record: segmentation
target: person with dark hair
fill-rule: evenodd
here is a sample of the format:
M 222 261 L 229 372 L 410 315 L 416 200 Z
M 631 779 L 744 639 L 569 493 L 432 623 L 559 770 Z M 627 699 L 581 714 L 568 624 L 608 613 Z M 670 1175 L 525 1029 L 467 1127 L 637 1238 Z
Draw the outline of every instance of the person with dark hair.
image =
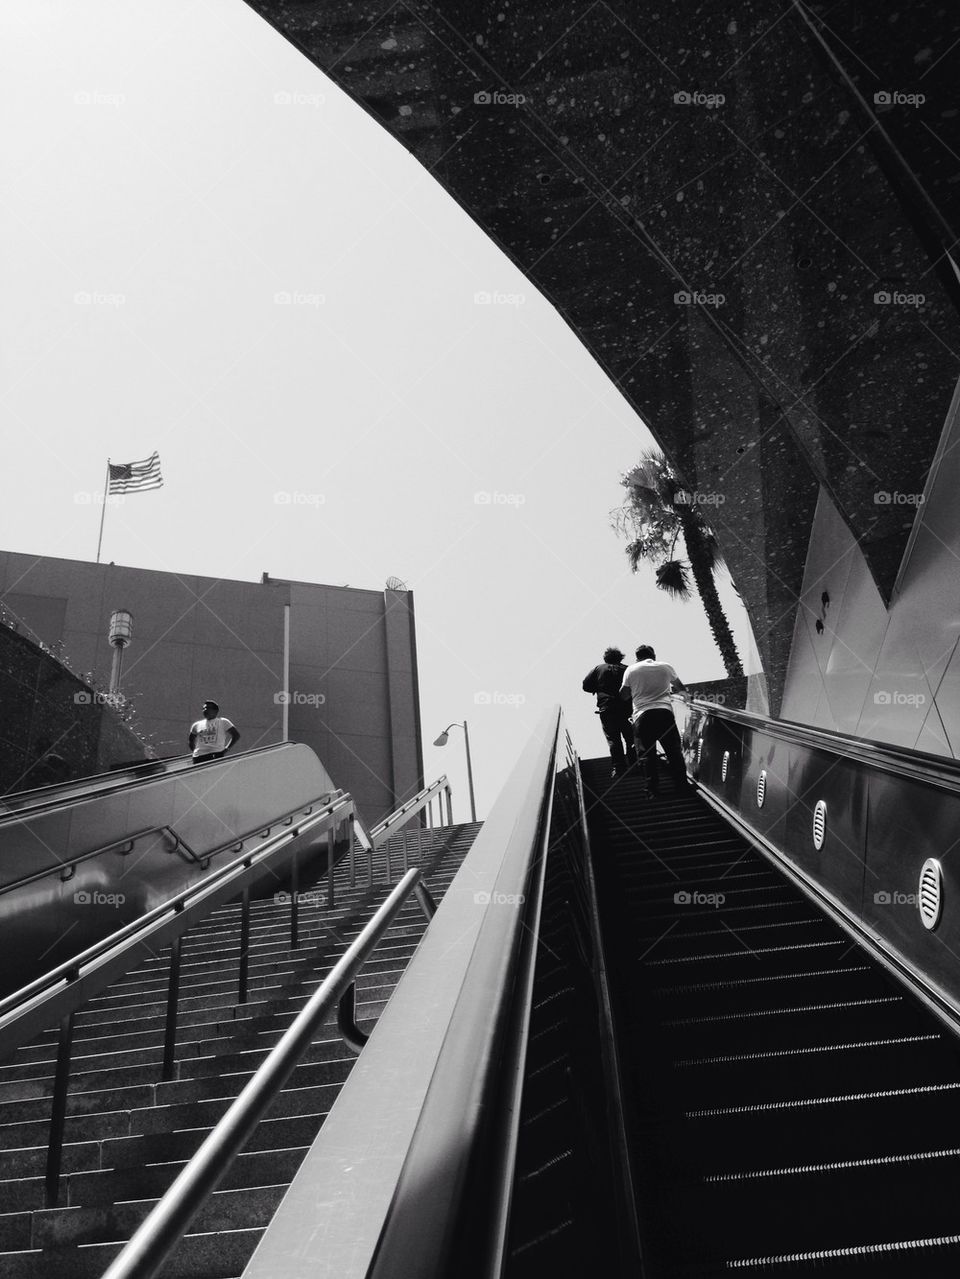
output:
M 655 796 L 660 792 L 657 762 L 657 745 L 662 745 L 678 794 L 689 789 L 681 742 L 671 702 L 671 690 L 686 691 L 674 668 L 667 663 L 657 661 L 654 649 L 647 644 L 636 648 L 636 662 L 624 671 L 620 696 L 624 704 L 632 707 L 632 719 L 636 742 L 636 753 L 645 770 L 648 794 Z
M 192 725 L 189 734 L 189 748 L 192 753 L 194 764 L 222 758 L 240 737 L 240 733 L 228 719 L 221 716 L 218 703 L 208 699 L 202 706 L 203 718 Z
M 623 653 L 617 647 L 610 647 L 605 650 L 602 663 L 592 669 L 582 681 L 583 691 L 596 695 L 598 715 L 608 746 L 613 766 L 612 774 L 614 778 L 637 761 L 629 710 L 620 699 L 619 694 L 626 667 L 623 663 Z

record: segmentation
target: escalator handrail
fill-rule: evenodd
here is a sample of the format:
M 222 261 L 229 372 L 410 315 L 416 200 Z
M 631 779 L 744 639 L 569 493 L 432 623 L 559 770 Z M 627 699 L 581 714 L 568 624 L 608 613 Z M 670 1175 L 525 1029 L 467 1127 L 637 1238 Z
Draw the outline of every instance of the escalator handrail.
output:
M 191 773 L 195 766 L 191 755 L 183 755 L 154 760 L 145 760 L 118 770 L 57 783 L 34 790 L 14 792 L 0 796 L 0 826 L 8 825 L 69 804 L 77 804 L 119 792 L 129 787 L 155 781 L 182 773 Z M 298 744 L 290 742 L 283 742 L 230 753 L 229 760 L 290 748 Z M 83 790 L 85 785 L 101 782 L 97 789 Z M 21 807 L 15 806 L 20 799 L 28 800 Z M 12 800 L 15 807 L 8 807 Z
M 955 792 L 960 792 L 960 761 L 872 739 L 855 737 L 838 731 L 819 728 L 788 720 L 776 720 L 762 715 L 700 699 L 692 698 L 689 703 L 692 708 L 715 718 L 763 732 L 784 742 L 827 751 L 835 755 L 845 757 L 900 776 L 916 778 Z
M 292 1254 L 329 1275 L 436 1279 L 462 1271 L 453 1263 L 453 1252 L 476 1245 L 485 1258 L 475 1273 L 498 1274 L 507 1232 L 504 1217 L 510 1202 L 523 1051 L 529 1026 L 531 989 L 526 977 L 531 947 L 537 948 L 538 878 L 545 859 L 562 721 L 560 707 L 553 707 L 538 724 L 457 873 L 364 1050 L 365 1071 L 351 1073 L 279 1211 L 244 1273 L 252 1279 L 274 1279 Z M 317 1203 L 332 1205 L 319 1231 L 314 1211 Z M 348 1191 L 342 1176 L 345 1163 L 352 1168 Z M 376 1149 L 376 1161 L 359 1155 Z

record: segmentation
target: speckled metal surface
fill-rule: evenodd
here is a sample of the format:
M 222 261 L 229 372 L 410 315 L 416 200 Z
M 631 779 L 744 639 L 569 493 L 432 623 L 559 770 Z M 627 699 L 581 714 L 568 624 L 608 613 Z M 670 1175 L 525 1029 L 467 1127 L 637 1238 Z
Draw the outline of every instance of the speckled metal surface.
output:
M 640 6 L 609 0 L 517 5 L 505 1 L 251 0 L 254 7 L 405 145 L 553 303 L 644 419 L 692 488 L 723 496 L 710 510 L 732 573 L 749 609 L 776 714 L 779 707 L 811 524 L 821 484 L 856 537 L 885 601 L 890 594 L 916 509 L 876 500 L 878 492 L 921 493 L 960 367 L 959 286 L 946 253 L 960 228 L 956 86 L 960 52 L 960 8 L 927 2 L 866 16 L 848 1 L 815 7 L 717 2 Z

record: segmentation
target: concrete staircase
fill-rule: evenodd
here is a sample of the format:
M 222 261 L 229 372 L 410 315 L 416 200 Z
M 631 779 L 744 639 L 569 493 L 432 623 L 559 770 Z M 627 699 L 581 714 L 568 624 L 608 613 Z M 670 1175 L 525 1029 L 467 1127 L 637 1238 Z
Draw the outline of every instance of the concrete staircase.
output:
M 289 948 L 289 906 L 270 899 L 253 903 L 248 1002 L 236 1004 L 240 925 L 238 904 L 219 908 L 185 937 L 181 972 L 176 1079 L 160 1082 L 169 957 L 167 952 L 129 973 L 76 1014 L 59 1208 L 44 1209 L 44 1174 L 56 1047 L 55 1029 L 22 1048 L 0 1070 L 0 1275 L 5 1279 L 87 1279 L 101 1274 L 198 1146 L 389 891 L 385 878 L 386 849 L 374 856 L 374 887 L 349 887 L 346 865 L 336 872 L 336 909 L 327 912 L 325 884 L 316 886 L 316 902 L 300 903 L 300 947 Z M 240 1275 L 356 1059 L 342 1042 L 332 1016 L 161 1274 L 189 1279 L 233 1279 Z M 425 929 L 425 919 L 412 896 L 357 979 L 357 1023 L 371 1030 Z M 438 902 L 476 836 L 478 823 L 424 830 L 422 859 L 411 850 L 410 865 L 421 864 L 429 890 Z M 389 841 L 395 880 L 402 869 L 401 835 Z M 366 880 L 366 858 L 358 856 L 357 879 Z

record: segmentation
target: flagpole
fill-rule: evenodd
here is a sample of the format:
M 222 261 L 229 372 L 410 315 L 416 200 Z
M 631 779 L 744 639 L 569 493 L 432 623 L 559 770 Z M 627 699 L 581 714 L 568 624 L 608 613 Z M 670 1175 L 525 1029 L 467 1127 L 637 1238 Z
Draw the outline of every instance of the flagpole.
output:
M 99 565 L 100 559 L 107 497 L 109 492 L 110 472 L 110 461 L 108 457 L 102 505 L 96 561 Z

